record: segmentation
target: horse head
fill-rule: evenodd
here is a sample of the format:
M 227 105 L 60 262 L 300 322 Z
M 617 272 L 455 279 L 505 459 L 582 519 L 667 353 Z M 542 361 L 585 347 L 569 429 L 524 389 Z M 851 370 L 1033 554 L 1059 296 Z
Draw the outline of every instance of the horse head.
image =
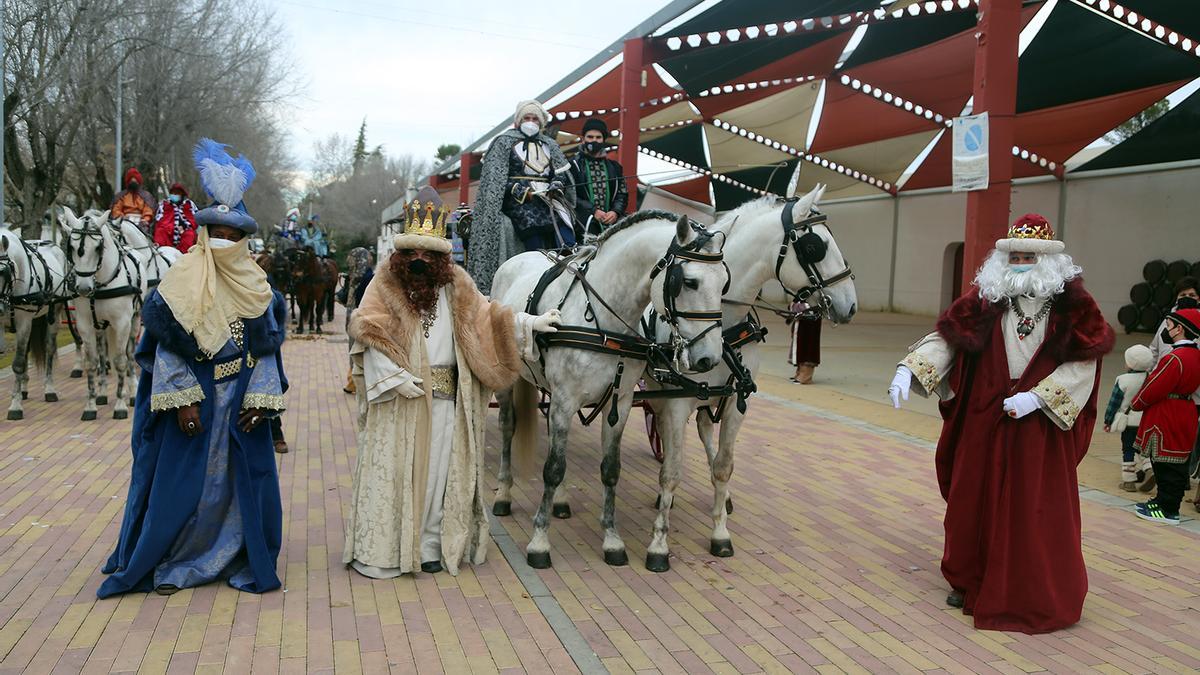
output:
M 704 373 L 719 364 L 722 358 L 723 342 L 720 326 L 722 296 L 729 287 L 729 271 L 723 261 L 724 234 L 709 231 L 698 225 L 693 225 L 686 216 L 678 216 L 676 231 L 666 253 L 651 272 L 650 296 L 654 308 L 660 318 L 670 326 L 673 355 L 678 369 Z
M 113 235 L 107 224 L 109 212 L 85 212 L 82 217 L 77 217 L 69 207 L 63 206 L 59 223 L 64 236 L 67 258 L 73 268 L 76 291 L 82 296 L 88 296 L 94 293 L 97 284 L 95 277 L 104 265 L 104 251 L 114 244 Z
M 775 208 L 768 210 L 768 217 L 774 219 L 776 231 L 781 230 L 781 235 L 772 238 L 779 243 L 774 264 L 776 278 L 790 297 L 794 310 L 819 314 L 836 323 L 848 323 L 857 311 L 857 298 L 853 275 L 828 225 L 826 216 L 817 209 L 818 203 L 825 190 L 825 185 L 818 185 L 811 191 L 798 199 L 778 200 Z

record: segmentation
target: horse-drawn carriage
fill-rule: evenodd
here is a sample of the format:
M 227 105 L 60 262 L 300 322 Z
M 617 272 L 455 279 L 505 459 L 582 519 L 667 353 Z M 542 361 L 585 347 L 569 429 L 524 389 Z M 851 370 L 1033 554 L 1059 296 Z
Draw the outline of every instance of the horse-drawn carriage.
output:
M 531 252 L 514 257 L 499 268 L 492 285 L 493 298 L 534 315 L 557 305 L 565 322 L 556 333 L 539 337 L 540 358 L 510 392 L 498 392 L 502 437 L 499 485 L 493 509 L 495 515 L 511 514 L 512 452 L 530 456 L 536 449 L 537 388 L 547 395 L 550 446 L 543 473 L 545 484 L 527 551 L 528 564 L 539 569 L 550 566 L 549 516 L 570 517 L 562 486 L 567 438 L 576 413 L 586 424 L 603 412 L 601 482 L 605 491 L 602 516 L 604 559 L 611 565 L 627 564 L 626 549 L 615 525 L 615 495 L 620 473 L 620 438 L 635 400 L 653 409 L 664 449 L 657 512 L 646 561 L 647 569 L 659 572 L 669 569 L 669 514 L 681 475 L 684 428 L 697 409 L 697 428 L 709 460 L 713 486 L 711 552 L 719 557 L 734 555 L 727 522 L 735 440 L 745 415 L 759 365 L 758 345 L 766 335 L 756 310 L 818 314 L 836 322 L 848 322 L 857 310 L 853 276 L 817 206 L 823 187 L 797 199 L 759 198 L 729 213 L 710 228 L 701 228 L 665 212 L 642 212 L 620 221 L 591 245 L 564 259 Z M 792 305 L 782 309 L 760 301 L 760 289 L 773 278 L 791 295 Z

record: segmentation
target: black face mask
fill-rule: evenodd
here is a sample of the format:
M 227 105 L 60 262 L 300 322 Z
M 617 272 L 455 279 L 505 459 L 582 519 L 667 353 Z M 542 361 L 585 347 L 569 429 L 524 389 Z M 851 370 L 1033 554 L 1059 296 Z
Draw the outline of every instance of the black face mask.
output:
M 1160 336 L 1165 344 L 1172 344 L 1176 341 L 1171 337 L 1170 332 L 1166 327 L 1161 331 Z
M 1200 306 L 1200 301 L 1189 296 L 1185 296 L 1178 299 L 1176 307 L 1179 309 L 1194 309 Z
M 136 182 L 130 182 L 127 189 L 131 192 L 137 192 L 140 188 L 140 184 Z
M 408 268 L 409 272 L 415 275 L 422 275 L 428 272 L 430 268 L 429 263 L 421 259 L 414 259 L 408 263 Z
M 583 144 L 584 152 L 590 155 L 597 155 L 602 152 L 605 146 L 604 142 L 594 141 L 590 141 Z

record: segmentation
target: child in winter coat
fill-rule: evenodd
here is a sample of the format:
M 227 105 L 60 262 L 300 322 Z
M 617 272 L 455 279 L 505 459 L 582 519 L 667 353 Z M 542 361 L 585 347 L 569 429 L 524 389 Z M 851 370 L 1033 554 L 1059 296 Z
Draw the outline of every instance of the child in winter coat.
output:
M 1128 369 L 1126 373 L 1117 376 L 1104 416 L 1104 431 L 1121 433 L 1122 457 L 1120 489 L 1131 492 L 1137 490 L 1140 482 L 1144 492 L 1154 488 L 1153 475 L 1147 482 L 1147 475 L 1150 469 L 1150 459 L 1137 454 L 1134 445 L 1142 413 L 1129 410 L 1134 397 L 1144 382 L 1148 372 L 1155 364 L 1151 350 L 1145 345 L 1135 345 L 1125 350 L 1125 362 Z

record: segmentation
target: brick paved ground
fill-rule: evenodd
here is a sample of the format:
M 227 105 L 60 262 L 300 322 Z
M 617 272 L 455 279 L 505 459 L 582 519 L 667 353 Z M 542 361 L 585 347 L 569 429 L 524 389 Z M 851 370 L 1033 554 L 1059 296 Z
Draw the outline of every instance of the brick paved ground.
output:
M 746 427 L 734 482 L 736 510 L 729 521 L 737 556 L 719 560 L 707 554 L 709 488 L 697 442 L 691 440 L 685 483 L 673 510 L 672 571 L 650 574 L 642 564 L 652 520 L 656 471 L 636 418 L 626 438 L 618 517 L 633 564 L 611 569 L 600 560 L 597 429 L 575 429 L 567 484 L 575 518 L 553 523 L 554 569 L 535 573 L 553 598 L 533 598 L 495 546 L 486 565 L 454 578 L 444 574 L 373 583 L 342 567 L 342 509 L 354 454 L 350 398 L 342 393 L 345 344 L 323 340 L 291 340 L 285 356 L 293 386 L 285 426 L 294 451 L 280 460 L 287 538 L 278 564 L 287 590 L 255 597 L 216 584 L 166 597 L 143 594 L 97 602 L 98 569 L 116 539 L 128 476 L 128 422 L 76 422 L 82 403 L 80 380 L 64 380 L 61 404 L 42 404 L 36 377 L 24 422 L 0 422 L 0 669 L 4 672 L 304 672 L 496 672 L 573 672 L 576 666 L 537 603 L 554 600 L 570 620 L 558 628 L 583 639 L 611 672 L 901 671 L 1008 672 L 1158 672 L 1200 669 L 1200 540 L 1196 535 L 1143 523 L 1124 510 L 1084 501 L 1084 545 L 1092 586 L 1080 625 L 1053 635 L 1035 637 L 973 630 L 965 618 L 943 605 L 946 589 L 937 570 L 943 506 L 935 490 L 928 448 L 849 423 L 829 422 L 782 401 L 757 400 Z M 514 515 L 501 524 L 519 547 L 526 543 L 536 483 L 523 481 L 514 495 Z

